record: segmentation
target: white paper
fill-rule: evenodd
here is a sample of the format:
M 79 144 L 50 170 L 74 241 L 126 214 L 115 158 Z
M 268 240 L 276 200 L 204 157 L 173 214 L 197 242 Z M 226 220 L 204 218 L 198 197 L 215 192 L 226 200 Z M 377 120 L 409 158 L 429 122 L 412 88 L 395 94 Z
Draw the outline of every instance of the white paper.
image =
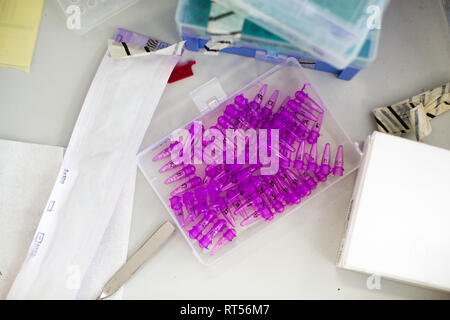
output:
M 103 287 L 119 268 L 126 262 L 128 249 L 129 235 L 131 223 L 137 167 L 136 166 L 131 170 L 129 178 L 119 198 L 118 204 L 111 219 L 100 244 L 96 254 L 87 271 L 82 281 L 81 287 L 77 295 L 77 299 L 95 299 L 100 295 Z M 122 299 L 123 293 L 123 288 L 107 299 Z
M 55 181 L 63 159 L 64 148 L 4 140 L 0 140 L 0 205 L 0 241 L 2 245 L 0 249 L 0 300 L 5 298 L 27 254 L 28 249 Z M 78 299 L 93 299 L 97 297 L 102 287 L 120 266 L 125 262 L 127 257 L 129 233 L 132 213 L 136 173 L 136 167 L 130 169 L 130 176 L 119 198 L 118 204 L 103 237 L 94 259 L 87 271 L 78 294 Z M 122 299 L 122 289 L 114 295 L 109 299 Z
M 371 143 L 358 178 L 360 182 L 356 189 L 346 238 L 339 265 L 345 268 L 408 282 L 418 285 L 450 291 L 450 200 L 449 196 L 450 184 L 450 151 L 401 138 L 376 132 L 371 136 Z
M 5 298 L 27 254 L 28 249 L 51 191 L 63 159 L 64 151 L 63 147 L 57 147 L 4 140 L 0 140 L 0 252 L 0 300 Z
M 130 168 L 135 167 L 135 157 L 149 123 L 170 75 L 180 56 L 169 56 L 155 55 L 135 57 L 128 59 L 114 59 L 105 55 L 87 95 L 70 141 L 62 166 L 33 241 L 29 249 L 28 256 L 8 295 L 9 299 L 73 299 L 77 297 L 81 282 L 93 260 L 117 205 L 117 201 L 130 174 Z

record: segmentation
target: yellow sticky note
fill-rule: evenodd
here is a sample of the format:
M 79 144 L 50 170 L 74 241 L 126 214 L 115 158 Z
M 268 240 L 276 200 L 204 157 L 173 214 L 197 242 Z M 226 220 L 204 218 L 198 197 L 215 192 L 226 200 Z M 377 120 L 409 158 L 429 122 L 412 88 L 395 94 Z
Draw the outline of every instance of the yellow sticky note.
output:
M 12 67 L 24 71 L 29 72 L 34 50 L 37 35 L 40 23 L 44 0 L 0 0 L 0 66 Z

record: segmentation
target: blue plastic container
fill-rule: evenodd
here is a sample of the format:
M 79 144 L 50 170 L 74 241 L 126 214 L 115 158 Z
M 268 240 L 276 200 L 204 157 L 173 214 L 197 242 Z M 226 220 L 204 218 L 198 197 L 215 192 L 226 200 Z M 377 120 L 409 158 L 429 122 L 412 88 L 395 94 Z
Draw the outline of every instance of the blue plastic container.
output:
M 225 10 L 231 10 L 288 41 L 293 45 L 306 52 L 318 60 L 325 61 L 338 68 L 345 68 L 356 59 L 371 29 L 378 27 L 382 14 L 390 0 L 249 0 L 216 0 L 220 5 L 225 6 Z
M 287 41 L 246 19 L 244 22 L 240 37 L 230 46 L 220 51 L 248 57 L 252 57 L 256 59 L 274 63 L 280 63 L 291 57 L 297 58 L 303 66 L 311 69 L 333 73 L 337 75 L 339 79 L 350 80 L 362 69 L 366 67 L 376 56 L 379 37 L 379 29 L 374 29 L 370 31 L 358 56 L 348 67 L 341 69 L 335 67 L 312 56 L 306 52 L 301 50 Z M 212 39 L 212 35 L 207 31 L 211 6 L 210 0 L 179 0 L 176 16 L 176 21 L 179 33 L 186 42 L 186 49 L 194 51 L 205 51 L 205 44 Z

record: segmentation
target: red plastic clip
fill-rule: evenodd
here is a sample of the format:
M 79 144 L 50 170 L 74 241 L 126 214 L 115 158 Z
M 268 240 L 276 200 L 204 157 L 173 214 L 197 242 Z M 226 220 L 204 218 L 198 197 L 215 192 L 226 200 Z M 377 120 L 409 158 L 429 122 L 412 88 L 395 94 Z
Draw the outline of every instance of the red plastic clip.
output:
M 188 77 L 193 76 L 192 65 L 193 65 L 197 62 L 194 60 L 183 65 L 179 65 L 174 68 L 169 78 L 168 83 L 172 83 L 183 79 Z

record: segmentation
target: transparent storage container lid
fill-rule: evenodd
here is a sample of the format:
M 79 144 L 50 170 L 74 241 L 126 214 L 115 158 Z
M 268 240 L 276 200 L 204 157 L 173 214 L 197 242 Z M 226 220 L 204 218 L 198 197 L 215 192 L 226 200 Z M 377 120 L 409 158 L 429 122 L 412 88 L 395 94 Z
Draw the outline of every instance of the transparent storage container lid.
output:
M 221 236 L 222 232 L 215 237 L 208 250 L 200 248 L 198 241 L 190 238 L 188 233 L 191 227 L 199 222 L 200 217 L 187 227 L 183 229 L 178 223 L 170 206 L 170 192 L 176 187 L 187 181 L 189 177 L 174 184 L 164 184 L 165 180 L 177 171 L 176 169 L 162 174 L 157 171 L 171 158 L 160 161 L 153 161 L 154 156 L 169 146 L 172 142 L 169 136 L 142 151 L 138 156 L 138 164 L 145 177 L 152 187 L 177 225 L 180 231 L 200 262 L 208 265 L 219 261 L 230 252 L 244 250 L 245 243 L 250 242 L 254 235 L 261 233 L 263 229 L 271 225 L 288 214 L 301 212 L 301 206 L 310 201 L 317 195 L 321 193 L 344 178 L 359 167 L 361 156 L 360 150 L 348 136 L 333 116 L 320 98 L 313 86 L 307 85 L 306 90 L 307 94 L 317 102 L 325 111 L 320 137 L 317 142 L 321 153 L 326 142 L 331 144 L 333 161 L 337 146 L 342 145 L 344 149 L 344 175 L 340 177 L 330 175 L 327 181 L 320 183 L 310 196 L 303 198 L 301 204 L 294 206 L 287 206 L 283 213 L 275 215 L 272 221 L 261 220 L 244 228 L 239 225 L 240 219 L 236 220 L 236 228 L 237 236 L 217 253 L 213 255 L 210 254 L 211 249 Z M 234 94 L 217 99 L 218 95 L 214 87 L 215 82 L 211 81 L 194 91 L 196 97 L 201 97 L 203 101 L 216 101 L 213 107 L 209 107 L 183 128 L 188 128 L 193 121 L 201 121 L 206 129 L 216 123 L 217 117 L 223 113 L 226 105 L 233 102 L 235 96 L 242 93 L 247 97 L 254 97 L 263 84 L 268 84 L 268 92 L 263 102 L 264 104 L 273 90 L 278 89 L 280 94 L 273 111 L 277 111 L 282 100 L 287 96 L 293 97 L 294 93 L 310 82 L 307 78 L 303 69 L 295 59 L 289 57 L 286 62 L 276 66 L 259 77 Z M 206 164 L 197 165 L 196 175 L 203 177 Z
M 356 59 L 371 29 L 379 26 L 377 21 L 381 21 L 382 14 L 390 0 L 255 0 L 216 0 L 220 3 L 229 7 L 234 11 L 244 16 L 248 19 L 285 39 L 295 46 L 307 52 L 316 58 L 332 65 L 339 69 L 343 69 Z

